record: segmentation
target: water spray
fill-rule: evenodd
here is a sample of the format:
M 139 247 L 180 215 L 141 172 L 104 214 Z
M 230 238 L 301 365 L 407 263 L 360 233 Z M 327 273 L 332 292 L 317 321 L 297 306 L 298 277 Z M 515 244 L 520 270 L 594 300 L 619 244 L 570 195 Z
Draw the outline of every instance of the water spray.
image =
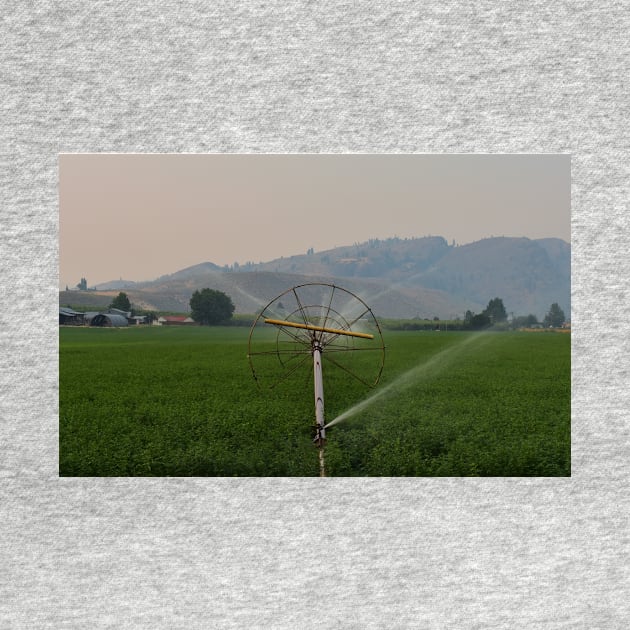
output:
M 325 476 L 324 450 L 326 442 L 326 428 L 324 410 L 323 361 L 327 362 L 332 369 L 339 369 L 368 386 L 375 386 L 381 376 L 384 360 L 384 346 L 379 325 L 371 310 L 359 297 L 333 284 L 310 283 L 293 287 L 270 302 L 262 311 L 251 328 L 248 355 L 253 374 L 258 383 L 271 389 L 295 374 L 306 364 L 308 359 L 312 358 L 315 410 L 315 433 L 314 442 L 319 450 L 320 476 Z M 367 369 L 365 365 L 353 366 L 352 356 L 364 352 L 371 360 L 371 369 Z M 346 311 L 349 301 L 358 308 L 349 311 L 361 313 L 349 321 L 340 311 Z M 268 329 L 258 324 L 272 325 L 276 331 L 275 340 L 269 340 Z M 275 314 L 280 311 L 289 313 L 284 319 L 278 319 Z M 313 296 L 321 303 L 312 304 Z
M 409 369 L 393 381 L 373 394 L 349 408 L 325 425 L 323 429 L 327 429 L 354 416 L 383 398 L 393 391 L 400 391 L 417 383 L 420 379 L 428 374 L 435 376 L 440 370 L 450 366 L 464 349 L 481 338 L 487 339 L 487 333 L 481 332 L 467 337 L 462 342 L 448 347 L 432 356 L 427 360 Z

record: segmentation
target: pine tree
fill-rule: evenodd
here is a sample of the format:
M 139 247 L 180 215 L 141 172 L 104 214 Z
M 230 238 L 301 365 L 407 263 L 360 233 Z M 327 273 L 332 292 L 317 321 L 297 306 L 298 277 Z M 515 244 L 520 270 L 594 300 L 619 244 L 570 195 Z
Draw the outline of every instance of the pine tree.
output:
M 127 312 L 131 311 L 131 304 L 128 297 L 126 293 L 120 292 L 114 299 L 110 304 L 110 308 L 114 308 L 122 311 Z
M 563 311 L 559 306 L 558 303 L 553 303 L 550 308 L 543 321 L 543 324 L 547 327 L 553 327 L 555 328 L 560 327 L 564 324 L 565 320 L 565 315 Z
M 507 321 L 507 314 L 502 299 L 495 297 L 494 299 L 490 300 L 486 308 L 483 312 L 484 315 L 487 316 L 492 324 L 503 322 Z

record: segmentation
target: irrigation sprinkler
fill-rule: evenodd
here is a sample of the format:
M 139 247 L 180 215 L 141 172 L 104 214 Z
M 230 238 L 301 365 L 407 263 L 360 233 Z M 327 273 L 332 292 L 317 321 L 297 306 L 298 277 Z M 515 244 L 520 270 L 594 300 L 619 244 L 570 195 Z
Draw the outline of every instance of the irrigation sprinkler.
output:
M 369 388 L 377 385 L 383 368 L 385 349 L 379 324 L 369 306 L 353 293 L 334 284 L 309 283 L 293 287 L 273 299 L 259 314 L 250 330 L 248 356 L 254 378 L 263 389 L 273 389 L 282 383 L 306 370 L 312 359 L 315 409 L 315 443 L 319 450 L 320 476 L 325 476 L 324 451 L 326 440 L 324 406 L 323 363 L 332 370 L 340 370 Z

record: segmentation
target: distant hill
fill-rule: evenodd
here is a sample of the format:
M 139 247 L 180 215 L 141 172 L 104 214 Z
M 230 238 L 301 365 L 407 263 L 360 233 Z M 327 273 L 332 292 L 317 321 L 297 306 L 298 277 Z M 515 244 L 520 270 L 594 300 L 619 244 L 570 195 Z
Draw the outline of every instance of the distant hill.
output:
M 201 276 L 208 273 L 211 274 L 225 270 L 212 262 L 204 262 L 181 270 L 169 275 L 162 276 L 155 281 L 157 283 L 165 281 L 185 280 Z
M 399 281 L 426 269 L 433 263 L 440 259 L 450 249 L 443 237 L 425 237 L 414 239 L 404 239 L 392 238 L 384 240 L 374 239 L 366 242 L 315 253 L 282 258 L 257 265 L 256 268 L 268 271 L 277 271 L 304 274 L 318 274 L 333 277 L 353 277 Z
M 186 312 L 192 291 L 206 287 L 222 290 L 232 297 L 237 313 L 253 313 L 291 286 L 311 282 L 335 283 L 356 293 L 370 305 L 378 317 L 463 317 L 465 310 L 480 312 L 493 297 L 501 297 L 507 310 L 517 315 L 535 314 L 540 320 L 554 301 L 570 316 L 570 245 L 559 239 L 539 239 L 495 237 L 460 246 L 447 243 L 441 236 L 411 239 L 377 239 L 324 251 L 282 258 L 259 264 L 248 263 L 230 271 L 208 261 L 150 281 L 131 283 L 122 288 L 137 307 Z M 75 300 L 94 292 L 60 292 L 60 303 L 81 304 Z M 96 289 L 116 289 L 111 282 Z
M 445 293 L 454 301 L 468 303 L 473 311 L 480 305 L 486 306 L 489 300 L 501 296 L 507 310 L 519 314 L 534 314 L 542 319 L 552 302 L 558 302 L 566 313 L 570 313 L 570 245 L 563 240 L 554 238 L 532 240 L 527 238 L 492 237 L 461 246 L 449 245 L 443 237 L 425 237 L 413 239 L 374 239 L 367 242 L 316 253 L 282 258 L 255 267 L 259 269 L 305 274 L 309 272 L 339 278 L 361 278 L 376 282 L 395 283 L 397 287 L 408 289 L 430 289 Z
M 491 238 L 459 247 L 450 248 L 448 252 L 428 269 L 413 280 L 423 286 L 442 290 L 466 300 L 487 302 L 494 297 L 501 297 L 508 312 L 512 311 L 516 314 L 535 314 L 541 319 L 553 302 L 558 302 L 569 317 L 570 311 L 570 246 L 559 239 L 532 240 L 525 238 Z
M 136 284 L 136 281 L 126 280 L 121 279 L 117 280 L 110 281 L 96 285 L 96 286 L 92 288 L 98 291 L 105 291 L 116 290 L 121 291 L 129 288 L 133 288 Z
M 382 283 L 350 278 L 335 278 L 260 271 L 222 272 L 206 272 L 199 275 L 175 279 L 168 277 L 149 283 L 139 283 L 125 292 L 135 307 L 156 310 L 187 312 L 191 295 L 197 289 L 208 287 L 222 291 L 231 296 L 237 313 L 254 313 L 261 309 L 275 297 L 292 286 L 314 282 L 335 283 L 357 294 L 367 301 L 377 315 L 384 317 L 433 317 L 443 312 L 448 314 L 463 313 L 470 303 L 451 298 L 447 293 L 430 289 L 407 289 L 403 287 L 385 287 Z M 85 303 L 93 306 L 109 304 L 118 291 L 108 291 L 64 292 L 60 293 L 60 304 L 77 306 Z

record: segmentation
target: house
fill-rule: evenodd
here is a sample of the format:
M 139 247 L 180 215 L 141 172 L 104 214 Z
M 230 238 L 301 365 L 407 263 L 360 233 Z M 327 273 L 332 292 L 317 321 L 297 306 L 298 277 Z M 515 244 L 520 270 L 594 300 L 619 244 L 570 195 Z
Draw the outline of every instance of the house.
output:
M 160 316 L 157 321 L 157 325 L 198 325 L 198 322 L 195 322 L 191 317 L 187 316 Z

